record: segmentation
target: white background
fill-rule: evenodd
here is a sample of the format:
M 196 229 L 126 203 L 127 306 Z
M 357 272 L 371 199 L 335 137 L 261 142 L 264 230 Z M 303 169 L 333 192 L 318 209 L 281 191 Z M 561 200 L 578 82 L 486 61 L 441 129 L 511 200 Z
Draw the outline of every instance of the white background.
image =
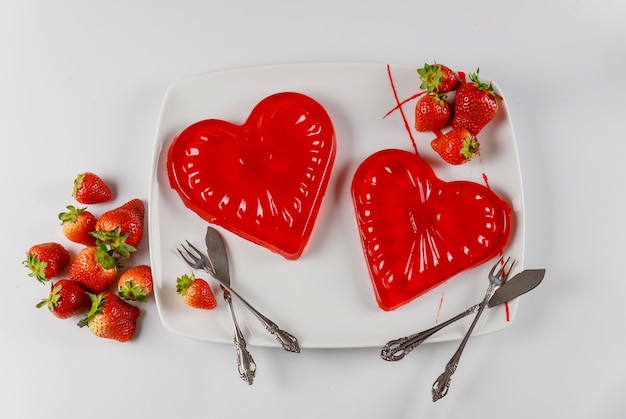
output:
M 0 418 L 83 417 L 155 418 L 323 417 L 382 418 L 621 417 L 626 407 L 623 391 L 626 384 L 624 279 L 626 176 L 624 167 L 626 116 L 626 8 L 621 1 L 542 1 L 507 2 L 484 0 L 449 2 L 415 1 L 214 1 L 5 1 L 0 1 L 0 164 L 2 289 L 0 293 Z M 272 348 L 252 348 L 259 370 L 254 386 L 247 387 L 234 373 L 233 347 L 178 337 L 163 329 L 153 301 L 144 305 L 138 338 L 126 344 L 100 339 L 33 307 L 48 290 L 27 276 L 21 261 L 32 243 L 62 239 L 56 215 L 71 202 L 71 182 L 76 174 L 90 169 L 113 183 L 117 204 L 136 196 L 147 202 L 152 148 L 163 94 L 170 84 L 182 78 L 211 71 L 270 64 L 313 62 L 371 62 L 418 66 L 434 60 L 468 72 L 479 66 L 505 91 L 517 136 L 525 191 L 526 221 L 526 267 L 548 269 L 543 285 L 522 298 L 514 324 L 499 333 L 472 338 L 454 378 L 449 395 L 435 404 L 430 400 L 430 387 L 459 342 L 428 344 L 398 364 L 380 361 L 377 349 L 308 350 L 296 355 Z M 149 262 L 146 240 L 135 262 Z

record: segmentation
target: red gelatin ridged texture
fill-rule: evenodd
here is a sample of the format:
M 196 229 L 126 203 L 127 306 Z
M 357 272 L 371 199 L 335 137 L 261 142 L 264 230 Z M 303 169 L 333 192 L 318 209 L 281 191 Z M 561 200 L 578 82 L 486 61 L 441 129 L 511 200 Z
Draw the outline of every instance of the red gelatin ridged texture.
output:
M 416 154 L 401 150 L 382 150 L 368 157 L 355 172 L 352 184 L 352 195 L 360 237 L 378 305 L 385 310 L 392 310 L 403 305 L 462 271 L 482 263 L 501 253 L 509 239 L 511 227 L 511 211 L 509 205 L 488 188 L 478 183 L 467 181 L 446 182 L 437 178 L 429 164 Z
M 323 107 L 310 97 L 299 93 L 283 92 L 268 96 L 256 105 L 243 125 L 237 125 L 223 120 L 211 119 L 200 121 L 186 128 L 172 143 L 168 151 L 167 168 L 170 185 L 179 195 L 185 205 L 207 221 L 221 226 L 244 238 L 280 254 L 289 259 L 296 259 L 300 257 L 310 237 L 329 179 L 335 156 L 336 145 L 334 129 L 330 118 Z

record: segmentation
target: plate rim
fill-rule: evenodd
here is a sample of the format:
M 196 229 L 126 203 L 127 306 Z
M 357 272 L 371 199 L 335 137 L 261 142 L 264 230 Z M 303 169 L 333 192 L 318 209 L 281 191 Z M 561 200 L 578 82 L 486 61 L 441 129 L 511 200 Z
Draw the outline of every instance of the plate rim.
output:
M 232 343 L 232 338 L 205 338 L 182 332 L 171 324 L 164 308 L 158 291 L 162 286 L 162 278 L 157 278 L 160 271 L 160 265 L 155 263 L 162 253 L 161 241 L 157 239 L 153 227 L 159 218 L 159 205 L 155 205 L 160 195 L 157 179 L 158 164 L 164 145 L 160 137 L 164 115 L 166 111 L 169 97 L 182 86 L 221 76 L 228 76 L 260 71 L 266 72 L 281 71 L 288 69 L 341 68 L 361 68 L 365 67 L 376 68 L 389 67 L 403 71 L 410 69 L 415 72 L 415 68 L 407 65 L 399 65 L 368 62 L 334 62 L 313 62 L 242 67 L 198 74 L 186 77 L 172 83 L 167 88 L 162 102 L 153 146 L 149 195 L 148 199 L 149 203 L 148 214 L 151 266 L 159 266 L 155 278 L 155 299 L 157 303 L 157 310 L 162 323 L 167 330 L 178 335 L 215 342 L 226 343 Z M 506 114 L 510 128 L 517 167 L 516 180 L 519 184 L 519 196 L 514 213 L 517 218 L 521 214 L 521 230 L 517 219 L 514 221 L 516 230 L 513 234 L 518 235 L 517 239 L 520 243 L 519 250 L 519 263 L 516 268 L 522 271 L 525 251 L 526 219 L 524 204 L 524 195 L 523 180 L 519 158 L 519 151 L 509 107 L 506 100 L 499 103 Z M 509 319 L 504 325 L 493 330 L 477 327 L 475 334 L 485 334 L 500 331 L 512 324 L 518 310 L 519 298 L 509 303 L 508 312 Z M 303 347 L 314 348 L 346 348 L 371 347 L 384 344 L 384 342 L 359 344 L 339 343 L 332 345 L 310 342 Z M 278 346 L 272 342 L 262 341 L 250 343 L 254 346 Z M 436 336 L 426 342 L 436 342 L 458 339 L 454 337 L 438 340 Z M 492 82 L 497 92 L 503 94 L 496 82 Z M 368 280 L 367 286 L 371 288 L 371 284 Z M 480 78 L 487 79 L 482 74 Z

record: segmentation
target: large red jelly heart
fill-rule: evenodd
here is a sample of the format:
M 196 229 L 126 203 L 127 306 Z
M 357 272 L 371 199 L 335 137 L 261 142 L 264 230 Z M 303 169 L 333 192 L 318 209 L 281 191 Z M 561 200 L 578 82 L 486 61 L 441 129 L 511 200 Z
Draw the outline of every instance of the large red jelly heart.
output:
M 300 257 L 309 239 L 331 172 L 336 150 L 334 129 L 330 118 L 322 106 L 310 97 L 298 93 L 284 92 L 269 96 L 256 105 L 243 125 L 236 125 L 222 120 L 212 119 L 200 121 L 186 128 L 172 143 L 168 152 L 167 169 L 171 187 L 177 191 L 185 205 L 207 221 L 220 225 L 242 237 L 291 259 Z
M 470 181 L 445 182 L 437 177 L 428 163 L 416 154 L 401 150 L 382 150 L 365 159 L 355 173 L 352 184 L 352 195 L 363 249 L 378 304 L 383 310 L 392 310 L 410 301 L 465 269 L 475 266 L 499 254 L 508 241 L 511 227 L 511 211 L 509 205 L 487 187 Z

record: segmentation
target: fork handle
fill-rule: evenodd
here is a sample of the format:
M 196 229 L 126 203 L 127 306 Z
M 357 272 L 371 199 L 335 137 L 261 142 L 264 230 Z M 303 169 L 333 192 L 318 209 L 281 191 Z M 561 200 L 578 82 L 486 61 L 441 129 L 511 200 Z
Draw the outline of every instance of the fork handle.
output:
M 300 347 L 297 338 L 282 329 L 275 323 L 258 311 L 233 289 L 213 271 L 207 268 L 203 269 L 216 280 L 220 283 L 221 286 L 225 288 L 239 299 L 243 303 L 245 307 L 249 309 L 272 335 L 276 338 L 283 348 L 285 350 L 289 352 L 300 353 Z
M 478 309 L 473 321 L 461 342 L 458 348 L 445 367 L 444 371 L 435 381 L 432 386 L 432 398 L 434 402 L 444 397 L 448 392 L 451 382 L 451 378 L 457 368 L 464 349 L 477 323 L 489 300 L 493 294 L 496 288 L 494 285 L 490 285 L 485 296 L 485 297 L 478 307 Z
M 397 361 L 402 359 L 414 349 L 440 330 L 449 325 L 475 312 L 479 308 L 480 304 L 476 304 L 461 313 L 442 323 L 426 330 L 407 336 L 389 341 L 382 349 L 380 355 L 383 360 L 390 361 Z

